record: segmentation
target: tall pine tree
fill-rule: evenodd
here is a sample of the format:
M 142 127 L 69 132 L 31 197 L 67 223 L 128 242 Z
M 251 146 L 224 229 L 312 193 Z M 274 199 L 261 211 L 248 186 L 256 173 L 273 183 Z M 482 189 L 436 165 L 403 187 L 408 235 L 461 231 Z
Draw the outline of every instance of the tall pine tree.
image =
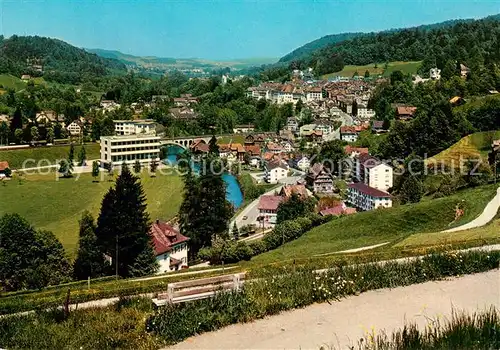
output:
M 209 141 L 209 154 L 213 155 L 214 156 L 219 156 L 219 147 L 217 144 L 217 140 L 214 134 L 211 139 Z
M 142 186 L 136 176 L 132 174 L 127 165 L 123 163 L 121 175 L 117 178 L 115 188 L 111 188 L 103 199 L 102 205 L 97 227 L 96 234 L 98 243 L 106 254 L 111 257 L 118 274 L 124 277 L 145 275 L 154 273 L 158 268 L 149 232 L 150 226 L 149 216 L 146 210 L 146 200 Z
M 103 253 L 97 243 L 97 238 L 95 234 L 96 227 L 92 215 L 86 210 L 82 215 L 82 217 L 79 223 L 80 228 L 79 233 L 79 245 L 78 254 L 73 266 L 73 270 L 74 278 L 78 280 L 85 279 L 89 277 L 93 278 L 101 276 L 105 274 L 106 270 L 110 270 L 108 265 L 106 266 Z

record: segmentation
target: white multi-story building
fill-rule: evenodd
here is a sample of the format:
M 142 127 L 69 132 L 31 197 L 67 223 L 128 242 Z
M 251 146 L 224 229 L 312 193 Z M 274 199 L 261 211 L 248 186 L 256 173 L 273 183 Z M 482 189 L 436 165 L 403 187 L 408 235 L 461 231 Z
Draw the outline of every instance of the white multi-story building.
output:
M 358 106 L 357 115 L 357 117 L 363 120 L 369 120 L 375 117 L 376 114 L 374 110 L 370 109 L 365 106 Z
M 266 163 L 265 165 L 265 169 L 264 180 L 268 183 L 277 183 L 282 179 L 286 178 L 287 176 L 288 170 L 288 166 L 283 161 L 279 160 L 277 161 L 271 161 Z
M 319 101 L 323 100 L 323 96 L 322 89 L 321 87 L 310 87 L 305 90 L 305 97 L 307 102 L 315 101 Z
M 189 238 L 182 235 L 179 231 L 169 224 L 160 220 L 156 220 L 151 226 L 150 231 L 156 256 L 156 259 L 159 265 L 158 273 L 162 273 L 179 270 L 188 266 L 188 242 Z
M 388 193 L 366 185 L 367 184 L 361 183 L 353 183 L 348 185 L 349 189 L 348 196 L 348 200 L 349 204 L 355 207 L 360 210 L 367 211 L 379 208 L 388 208 L 392 207 L 392 199 L 390 194 Z
M 156 134 L 156 123 L 152 120 L 148 119 L 146 120 L 114 120 L 115 132 L 116 135 L 124 135 L 145 134 Z
M 138 135 L 120 136 L 102 136 L 100 139 L 100 157 L 101 166 L 110 165 L 121 165 L 122 163 L 133 164 L 137 160 L 141 163 L 149 163 L 153 160 L 159 160 L 160 147 L 161 145 L 159 136 L 144 134 L 136 134 Z
M 374 157 L 367 154 L 361 154 L 357 157 L 356 172 L 356 177 L 361 181 L 367 185 L 371 187 L 382 191 L 386 191 L 393 186 L 393 171 L 392 167 L 384 163 L 378 159 Z

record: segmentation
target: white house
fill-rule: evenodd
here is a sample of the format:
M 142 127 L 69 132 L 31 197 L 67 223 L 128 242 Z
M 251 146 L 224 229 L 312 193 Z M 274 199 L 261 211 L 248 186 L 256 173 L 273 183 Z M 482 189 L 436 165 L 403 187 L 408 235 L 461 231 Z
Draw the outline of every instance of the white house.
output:
M 358 180 L 373 188 L 383 191 L 386 191 L 393 186 L 393 171 L 392 167 L 384 163 L 378 159 L 367 154 L 361 154 L 357 157 L 356 168 L 356 176 Z
M 136 134 L 138 135 L 120 136 L 102 136 L 100 139 L 100 162 L 102 166 L 110 164 L 115 165 L 120 165 L 124 162 L 128 164 L 134 164 L 137 159 L 141 163 L 149 163 L 153 160 L 159 161 L 160 146 L 161 145 L 159 136 L 144 134 Z
M 348 200 L 349 204 L 355 207 L 360 210 L 367 211 L 379 208 L 388 208 L 392 207 L 392 199 L 390 194 L 386 192 L 370 187 L 365 184 L 360 182 L 361 183 L 353 183 L 348 185 L 349 189 L 348 196 Z
M 305 93 L 306 101 L 308 102 L 315 101 L 319 101 L 323 100 L 323 96 L 322 89 L 321 87 L 311 87 L 305 89 Z
M 437 68 L 431 68 L 429 74 L 431 79 L 434 80 L 440 80 L 441 76 L 441 74 L 440 76 L 441 70 Z
M 299 156 L 291 160 L 291 165 L 292 167 L 300 170 L 306 172 L 309 170 L 310 166 L 310 162 L 308 157 L 303 155 L 301 156 Z
M 72 121 L 67 127 L 68 133 L 72 136 L 78 136 L 82 134 L 83 129 L 81 125 L 78 121 Z
M 146 134 L 156 134 L 156 124 L 153 120 L 149 119 L 143 120 L 115 120 L 113 121 L 115 128 L 115 135 L 123 135 Z
M 121 105 L 112 100 L 101 100 L 100 105 L 104 112 L 105 111 L 112 111 L 116 109 L 120 108 Z
M 294 149 L 292 142 L 288 140 L 284 141 L 283 140 L 280 144 L 284 152 L 291 153 Z
M 292 131 L 292 132 L 296 132 L 298 130 L 299 126 L 298 120 L 294 117 L 290 117 L 288 118 L 287 119 L 287 124 L 286 129 Z
M 280 160 L 276 161 L 270 161 L 265 163 L 265 169 L 264 180 L 269 183 L 277 183 L 282 179 L 287 177 L 288 169 L 288 167 L 283 161 Z
M 189 238 L 184 236 L 175 228 L 164 221 L 156 220 L 151 226 L 150 231 L 156 256 L 156 259 L 159 265 L 158 273 L 162 273 L 179 270 L 188 266 L 188 242 Z
M 259 199 L 258 209 L 259 211 L 259 216 L 258 220 L 261 221 L 263 227 L 271 227 L 276 224 L 278 205 L 284 200 L 284 196 L 266 195 L 262 195 Z
M 342 141 L 351 142 L 355 142 L 358 138 L 358 132 L 357 132 L 355 127 L 353 126 L 342 126 L 340 129 L 340 137 Z

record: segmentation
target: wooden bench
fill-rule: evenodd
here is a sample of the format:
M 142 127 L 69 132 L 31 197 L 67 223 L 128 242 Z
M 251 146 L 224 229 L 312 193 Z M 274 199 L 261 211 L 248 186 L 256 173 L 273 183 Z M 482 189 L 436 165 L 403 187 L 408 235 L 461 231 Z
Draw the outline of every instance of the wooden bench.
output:
M 167 292 L 158 294 L 157 298 L 151 299 L 156 306 L 161 306 L 167 304 L 179 303 L 213 297 L 217 292 L 232 291 L 239 291 L 244 281 L 245 277 L 245 273 L 238 273 L 234 274 L 199 279 L 173 283 L 168 283 Z

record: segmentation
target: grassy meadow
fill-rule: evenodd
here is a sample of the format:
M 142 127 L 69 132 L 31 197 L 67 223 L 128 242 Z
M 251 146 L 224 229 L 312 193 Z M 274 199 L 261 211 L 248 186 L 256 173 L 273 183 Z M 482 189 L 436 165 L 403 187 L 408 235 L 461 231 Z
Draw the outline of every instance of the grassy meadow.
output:
M 24 176 L 22 180 L 16 177 L 0 186 L 0 216 L 6 213 L 19 213 L 38 229 L 44 229 L 52 231 L 62 243 L 72 258 L 76 253 L 78 238 L 78 222 L 84 210 L 88 210 L 97 218 L 103 196 L 114 183 L 108 180 L 107 175 L 102 182 L 94 182 L 90 173 L 78 174 L 69 179 L 56 179 L 56 172 L 44 175 L 36 174 Z M 152 219 L 169 219 L 177 214 L 182 198 L 183 183 L 181 177 L 174 175 L 159 175 L 153 178 L 146 174 L 140 178 L 147 197 L 148 209 Z
M 426 160 L 427 165 L 433 163 L 440 164 L 444 164 L 455 169 L 461 166 L 460 160 L 473 159 L 482 159 L 483 162 L 488 163 L 488 153 L 491 149 L 491 144 L 493 140 L 500 138 L 500 130 L 498 131 L 478 132 L 464 137 L 452 146 L 436 155 Z
M 469 222 L 479 214 L 494 195 L 497 187 L 493 185 L 489 185 L 477 188 L 464 190 L 451 196 L 424 202 L 367 212 L 362 212 L 355 215 L 342 217 L 315 228 L 306 233 L 299 238 L 271 251 L 256 256 L 249 262 L 250 266 L 261 265 L 298 259 L 317 258 L 340 251 L 374 245 L 388 242 L 387 249 L 414 234 L 425 232 L 437 232 Z M 465 208 L 465 215 L 455 222 L 455 206 L 462 200 Z
M 370 75 L 373 76 L 384 75 L 382 76 L 388 77 L 393 72 L 399 70 L 406 74 L 416 74 L 422 62 L 389 62 L 387 69 L 384 69 L 385 63 L 378 63 L 376 68 L 374 63 L 372 64 L 360 66 L 354 65 L 346 65 L 341 71 L 324 75 L 321 78 L 326 79 L 340 76 L 347 77 L 352 77 L 356 71 L 359 76 L 364 76 L 365 72 L 369 71 Z
M 0 151 L 0 161 L 7 161 L 9 164 L 11 169 L 18 169 L 23 167 L 23 162 L 28 159 L 32 159 L 35 161 L 26 164 L 26 167 L 35 167 L 40 160 L 47 160 L 52 164 L 56 164 L 56 160 L 66 159 L 68 155 L 70 146 L 68 144 L 63 146 L 54 146 L 42 147 Z M 98 143 L 85 144 L 86 155 L 88 160 L 100 159 L 100 147 Z M 81 146 L 79 145 L 75 145 L 75 159 L 77 159 Z M 47 162 L 40 164 L 42 166 L 48 166 Z

